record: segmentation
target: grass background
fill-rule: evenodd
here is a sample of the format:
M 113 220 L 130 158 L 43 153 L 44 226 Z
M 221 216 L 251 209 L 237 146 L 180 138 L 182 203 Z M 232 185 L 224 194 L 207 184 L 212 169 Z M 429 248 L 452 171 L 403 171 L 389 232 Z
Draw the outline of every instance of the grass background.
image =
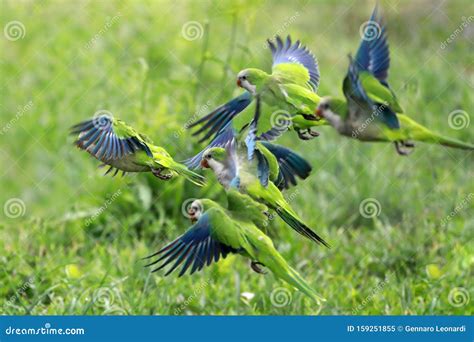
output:
M 202 115 L 237 93 L 234 75 L 247 66 L 270 68 L 270 51 L 264 47 L 265 38 L 289 34 L 302 41 L 317 55 L 322 76 L 319 94 L 339 94 L 347 65 L 347 53 L 356 51 L 359 41 L 359 26 L 370 17 L 374 1 L 81 1 L 1 1 L 1 27 L 16 19 L 25 26 L 24 37 L 13 42 L 0 36 L 1 66 L 0 203 L 3 207 L 13 198 L 20 199 L 20 217 L 12 217 L 11 207 L 0 211 L 0 314 L 430 314 L 473 314 L 472 283 L 474 270 L 473 153 L 420 144 L 409 157 L 398 156 L 391 144 L 364 144 L 339 137 L 329 128 L 320 128 L 321 137 L 304 143 L 292 132 L 278 141 L 302 153 L 315 168 L 312 176 L 289 194 L 295 193 L 292 206 L 334 246 L 328 251 L 300 238 L 282 225 L 271 233 L 279 250 L 328 301 L 320 308 L 269 275 L 261 276 L 251 271 L 245 259 L 233 256 L 195 275 L 179 278 L 150 273 L 139 260 L 183 232 L 189 224 L 180 209 L 187 198 L 222 198 L 222 191 L 208 172 L 212 183 L 202 190 L 180 180 L 163 183 L 151 176 L 102 177 L 96 161 L 73 147 L 67 128 L 103 109 L 139 128 L 181 160 L 202 149 L 183 126 L 194 115 Z M 386 20 L 392 60 L 389 81 L 407 112 L 422 124 L 452 137 L 473 142 L 473 123 L 457 131 L 448 125 L 448 114 L 457 108 L 472 114 L 474 75 L 472 59 L 474 28 L 472 21 L 442 50 L 441 45 L 474 12 L 471 1 L 381 1 Z M 358 212 L 361 201 L 374 197 L 381 205 L 379 217 L 366 219 Z M 189 21 L 199 22 L 196 40 L 185 39 L 182 30 Z

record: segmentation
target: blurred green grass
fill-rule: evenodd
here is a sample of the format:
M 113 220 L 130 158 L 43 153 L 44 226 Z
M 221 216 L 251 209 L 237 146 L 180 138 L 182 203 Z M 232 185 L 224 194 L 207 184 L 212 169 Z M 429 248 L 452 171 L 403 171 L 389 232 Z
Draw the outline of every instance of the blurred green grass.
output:
M 13 42 L 1 36 L 1 123 L 4 129 L 0 135 L 0 204 L 17 197 L 25 203 L 24 216 L 12 219 L 3 210 L 0 225 L 0 314 L 450 314 L 474 313 L 472 302 L 459 306 L 452 300 L 458 286 L 471 296 L 474 265 L 472 194 L 474 190 L 472 153 L 419 144 L 411 157 L 398 157 L 392 145 L 358 143 L 341 138 L 328 128 L 321 130 L 321 137 L 309 142 L 301 142 L 291 133 L 278 141 L 297 150 L 314 165 L 314 174 L 300 186 L 292 204 L 334 246 L 330 251 L 313 245 L 283 227 L 271 233 L 279 250 L 328 301 L 319 309 L 291 289 L 289 303 L 271 303 L 284 285 L 270 275 L 260 276 L 250 270 L 246 261 L 236 256 L 191 277 L 162 277 L 161 273 L 150 275 L 140 259 L 184 231 L 188 225 L 180 207 L 187 198 L 223 198 L 219 187 L 213 184 L 201 190 L 179 180 L 163 183 L 150 176 L 103 178 L 96 162 L 73 147 L 67 128 L 104 108 L 140 129 L 182 160 L 201 148 L 183 127 L 194 114 L 203 114 L 237 93 L 234 74 L 246 66 L 270 67 L 271 59 L 263 44 L 269 36 L 290 34 L 305 43 L 318 58 L 322 76 L 320 95 L 339 93 L 347 65 L 347 53 L 356 51 L 359 41 L 359 26 L 368 19 L 374 2 L 328 1 L 117 1 L 113 2 L 1 1 L 1 27 L 16 19 L 25 25 L 25 36 Z M 448 127 L 448 114 L 458 108 L 472 114 L 473 96 L 472 23 L 443 50 L 440 46 L 462 22 L 472 5 L 468 0 L 450 1 L 382 1 L 392 55 L 389 81 L 408 113 L 420 122 L 446 135 L 473 142 L 473 125 L 457 131 Z M 379 217 L 370 220 L 360 215 L 359 205 L 365 198 L 374 198 L 382 205 Z M 183 25 L 195 20 L 204 30 L 194 41 L 183 38 Z M 241 292 L 255 293 L 253 299 L 242 299 Z M 468 197 L 467 205 L 460 210 L 454 209 Z M 107 206 L 103 213 L 91 219 L 99 208 Z M 452 211 L 457 213 L 444 225 Z

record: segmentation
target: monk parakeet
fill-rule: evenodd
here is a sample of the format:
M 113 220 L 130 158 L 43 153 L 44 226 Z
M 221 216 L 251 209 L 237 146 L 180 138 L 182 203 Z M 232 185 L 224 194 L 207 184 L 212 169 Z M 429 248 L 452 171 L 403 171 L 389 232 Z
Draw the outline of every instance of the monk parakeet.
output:
M 362 39 L 354 61 L 350 56 L 350 63 L 348 71 L 343 83 L 343 91 L 345 99 L 330 97 L 324 97 L 319 104 L 317 110 L 317 115 L 327 120 L 340 134 L 364 141 L 373 141 L 394 142 L 397 152 L 402 155 L 407 155 L 414 146 L 413 141 L 419 141 L 438 144 L 463 149 L 474 150 L 474 145 L 442 136 L 431 131 L 404 114 L 394 93 L 388 85 L 387 80 L 390 59 L 388 45 L 386 41 L 385 28 L 377 14 L 376 6 L 369 21 L 377 24 L 380 29 L 375 39 Z
M 122 121 L 105 115 L 101 115 L 93 119 L 77 124 L 71 128 L 71 134 L 79 135 L 75 143 L 79 148 L 86 151 L 105 165 L 110 166 L 105 174 L 107 174 L 115 169 L 114 177 L 120 169 L 124 174 L 127 172 L 151 172 L 157 177 L 163 180 L 168 180 L 176 175 L 180 175 L 195 184 L 201 186 L 205 184 L 205 178 L 188 169 L 186 166 L 173 160 L 170 154 L 162 147 L 154 145 L 150 139 L 139 133 Z
M 272 41 L 268 40 L 273 59 L 272 74 L 259 69 L 251 68 L 241 70 L 237 76 L 237 85 L 247 91 L 193 123 L 190 127 L 201 125 L 200 129 L 193 135 L 203 134 L 202 141 L 212 137 L 217 137 L 227 125 L 255 99 L 255 113 L 253 118 L 243 118 L 243 125 L 247 130 L 246 142 L 248 149 L 249 159 L 251 159 L 257 138 L 261 134 L 273 130 L 272 134 L 275 136 L 280 135 L 286 130 L 281 127 L 273 128 L 269 113 L 279 110 L 288 114 L 288 119 L 293 122 L 293 128 L 297 131 L 300 138 L 309 139 L 319 134 L 311 130 L 311 126 L 317 126 L 318 117 L 315 116 L 315 110 L 320 99 L 316 92 L 319 83 L 320 75 L 317 63 L 313 54 L 297 41 L 293 43 L 288 35 L 285 42 L 277 35 L 275 45 Z M 262 101 L 270 110 L 262 111 L 261 106 Z M 320 124 L 325 124 L 323 120 Z
M 270 208 L 276 211 L 279 216 L 290 226 L 300 234 L 314 241 L 329 247 L 329 245 L 316 233 L 301 220 L 285 199 L 282 193 L 274 183 L 270 181 L 266 186 L 263 184 L 259 170 L 255 171 L 254 167 L 243 155 L 238 153 L 235 144 L 235 140 L 224 147 L 212 147 L 203 153 L 201 162 L 201 166 L 205 168 L 210 168 L 216 176 L 219 182 L 227 191 L 235 187 L 241 192 L 248 195 L 257 202 L 263 203 Z
M 186 273 L 191 274 L 202 269 L 205 265 L 209 266 L 213 261 L 215 262 L 231 253 L 239 254 L 250 259 L 252 269 L 263 274 L 257 265 L 262 265 L 266 267 L 278 278 L 293 286 L 317 302 L 326 300 L 317 294 L 295 269 L 291 268 L 275 248 L 270 238 L 258 228 L 268 219 L 263 213 L 264 206 L 254 201 L 249 197 L 233 189 L 228 192 L 228 209 L 209 199 L 203 199 L 195 200 L 189 208 L 188 213 L 194 224 L 182 235 L 152 255 L 147 258 L 158 258 L 146 266 L 158 265 L 153 271 L 157 271 L 171 265 L 166 272 L 165 276 L 170 274 L 180 266 L 179 277 Z
M 310 175 L 312 168 L 310 164 L 302 157 L 290 149 L 267 141 L 257 141 L 255 152 L 257 157 L 255 162 L 253 163 L 256 167 L 255 172 L 263 185 L 267 187 L 268 181 L 273 182 L 280 190 L 289 188 L 297 184 L 297 178 L 305 179 Z M 234 129 L 229 124 L 226 129 L 204 149 L 193 157 L 183 162 L 191 169 L 196 169 L 201 166 L 201 162 L 204 152 L 212 147 L 224 147 L 237 139 Z

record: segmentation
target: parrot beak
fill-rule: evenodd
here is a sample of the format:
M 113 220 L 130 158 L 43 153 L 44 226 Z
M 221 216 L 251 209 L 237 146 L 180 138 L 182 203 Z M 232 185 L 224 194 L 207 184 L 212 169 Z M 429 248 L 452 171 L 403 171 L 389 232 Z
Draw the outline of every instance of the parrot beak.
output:
M 320 119 L 324 117 L 323 114 L 322 110 L 318 107 L 316 110 L 316 113 L 315 111 L 316 116 Z
M 241 80 L 239 79 L 238 78 L 236 83 L 238 87 L 242 87 Z
M 209 165 L 207 160 L 206 159 L 202 159 L 200 163 L 201 167 L 204 168 L 209 168 Z

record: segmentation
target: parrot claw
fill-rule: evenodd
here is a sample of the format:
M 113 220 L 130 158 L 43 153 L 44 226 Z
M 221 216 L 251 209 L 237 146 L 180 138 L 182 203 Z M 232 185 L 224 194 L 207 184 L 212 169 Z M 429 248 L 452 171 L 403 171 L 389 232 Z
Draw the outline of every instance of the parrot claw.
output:
M 314 131 L 309 128 L 309 129 L 304 130 L 298 129 L 297 132 L 299 138 L 303 140 L 310 140 L 320 135 L 318 132 Z
M 260 266 L 264 266 L 263 264 L 257 261 L 251 261 L 250 268 L 251 266 L 252 270 L 259 274 L 267 274 L 267 272 L 263 270 Z
M 411 154 L 412 150 L 415 146 L 413 142 L 405 141 L 396 141 L 394 142 L 397 153 L 404 156 Z
M 153 169 L 151 170 L 154 176 L 155 176 L 162 180 L 168 180 L 172 178 L 172 174 L 171 173 L 165 174 L 161 173 L 164 171 L 164 168 L 161 168 L 157 169 Z

